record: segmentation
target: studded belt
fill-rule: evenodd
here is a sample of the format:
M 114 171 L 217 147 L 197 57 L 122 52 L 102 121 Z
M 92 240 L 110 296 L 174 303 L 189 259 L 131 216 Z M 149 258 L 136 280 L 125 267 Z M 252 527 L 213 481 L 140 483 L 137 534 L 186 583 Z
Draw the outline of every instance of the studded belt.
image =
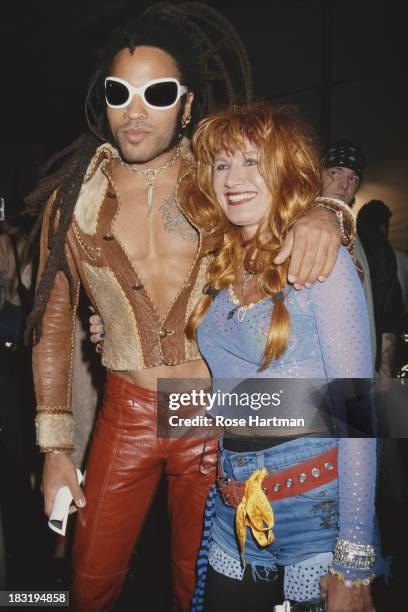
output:
M 301 494 L 330 482 L 338 478 L 337 446 L 326 452 L 294 466 L 266 477 L 262 484 L 263 490 L 269 501 L 276 501 Z M 241 503 L 245 490 L 246 483 L 234 480 L 224 475 L 219 461 L 217 482 L 219 490 L 225 504 L 229 506 L 236 507 Z

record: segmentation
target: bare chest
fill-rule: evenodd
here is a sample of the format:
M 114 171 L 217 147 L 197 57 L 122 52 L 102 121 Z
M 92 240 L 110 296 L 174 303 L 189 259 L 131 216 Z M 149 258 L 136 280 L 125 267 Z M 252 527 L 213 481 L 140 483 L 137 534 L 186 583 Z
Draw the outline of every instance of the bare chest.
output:
M 178 208 L 174 196 L 174 185 L 166 185 L 155 189 L 150 214 L 148 206 L 146 189 L 123 189 L 120 193 L 120 205 L 113 223 L 113 230 L 122 247 L 144 284 L 159 314 L 163 316 L 167 312 L 187 278 L 196 258 L 198 246 L 198 234 Z

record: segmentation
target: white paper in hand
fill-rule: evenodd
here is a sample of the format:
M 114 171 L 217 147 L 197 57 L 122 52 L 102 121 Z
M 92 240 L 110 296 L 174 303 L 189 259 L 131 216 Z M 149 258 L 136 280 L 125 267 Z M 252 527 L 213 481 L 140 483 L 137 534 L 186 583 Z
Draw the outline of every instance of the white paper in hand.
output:
M 48 525 L 52 530 L 61 535 L 65 535 L 68 516 L 69 508 L 73 498 L 70 490 L 68 486 L 64 486 L 59 489 L 56 495 L 48 523 Z M 77 471 L 78 484 L 82 484 L 83 477 L 79 469 Z
M 291 607 L 289 601 L 284 601 L 283 604 L 274 606 L 273 611 L 276 612 L 290 612 Z

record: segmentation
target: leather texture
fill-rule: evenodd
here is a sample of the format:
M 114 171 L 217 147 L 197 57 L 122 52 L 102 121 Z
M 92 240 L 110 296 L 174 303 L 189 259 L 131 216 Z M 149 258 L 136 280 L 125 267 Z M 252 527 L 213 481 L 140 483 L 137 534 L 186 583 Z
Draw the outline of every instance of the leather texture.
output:
M 289 468 L 266 477 L 262 483 L 262 489 L 270 502 L 276 501 L 305 493 L 313 489 L 324 485 L 338 478 L 337 446 L 327 452 Z M 241 503 L 247 483 L 228 479 L 223 473 L 220 463 L 218 463 L 218 474 L 217 478 L 219 490 L 225 503 L 230 506 L 236 507 Z
M 87 466 L 85 488 L 86 508 L 79 511 L 73 551 L 74 573 L 72 596 L 73 609 L 86 612 L 111 609 L 125 579 L 129 561 L 162 476 L 168 480 L 168 507 L 171 524 L 171 556 L 173 584 L 172 611 L 177 612 L 188 612 L 195 583 L 195 565 L 200 542 L 205 501 L 209 490 L 214 481 L 217 456 L 217 439 L 192 437 L 174 438 L 157 438 L 157 393 L 138 387 L 113 374 L 108 374 L 104 404 L 96 429 Z
M 161 320 L 153 303 L 134 267 L 114 233 L 113 226 L 120 204 L 110 174 L 110 165 L 115 151 L 108 145 L 101 145 L 92 161 L 82 186 L 66 240 L 66 256 L 74 287 L 74 300 L 71 304 L 68 280 L 61 271 L 57 274 L 44 316 L 42 336 L 33 352 L 34 381 L 37 400 L 37 439 L 43 453 L 58 449 L 73 450 L 73 427 L 71 409 L 71 385 L 74 350 L 75 323 L 79 289 L 81 283 L 91 303 L 104 320 L 106 333 L 102 355 L 102 364 L 110 370 L 137 371 L 161 365 L 175 365 L 201 358 L 196 344 L 185 339 L 185 326 L 192 308 L 201 294 L 208 262 L 208 255 L 216 246 L 217 238 L 199 231 L 199 245 L 195 259 L 181 288 L 165 318 Z M 189 189 L 193 165 L 186 153 L 182 160 L 176 191 L 176 204 L 184 214 L 181 203 L 185 189 Z M 38 278 L 42 275 L 49 253 L 48 246 L 49 219 L 55 197 L 55 193 L 46 207 L 42 231 L 40 262 Z

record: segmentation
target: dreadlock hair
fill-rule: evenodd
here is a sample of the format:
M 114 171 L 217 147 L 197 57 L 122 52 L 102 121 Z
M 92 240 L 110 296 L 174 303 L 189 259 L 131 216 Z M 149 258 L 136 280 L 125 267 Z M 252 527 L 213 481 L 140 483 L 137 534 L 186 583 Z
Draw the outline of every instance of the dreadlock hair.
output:
M 203 296 L 192 312 L 186 328 L 187 338 L 193 339 L 199 325 L 217 293 L 232 285 L 241 268 L 258 276 L 257 289 L 262 297 L 270 297 L 274 303 L 269 331 L 261 370 L 266 369 L 273 359 L 277 359 L 286 349 L 290 331 L 289 313 L 284 303 L 282 291 L 287 283 L 288 262 L 278 265 L 272 264 L 288 231 L 299 217 L 320 193 L 320 160 L 314 137 L 298 117 L 295 109 L 288 106 L 272 106 L 266 102 L 256 102 L 240 107 L 232 107 L 209 116 L 200 123 L 193 138 L 193 147 L 197 158 L 196 180 L 187 190 L 186 211 L 198 226 L 222 238 L 220 247 L 208 269 L 207 280 Z M 269 191 L 272 204 L 269 214 L 251 240 L 243 240 L 240 228 L 229 221 L 220 206 L 213 189 L 214 160 L 222 150 L 233 154 L 238 151 L 244 152 L 247 141 L 258 149 L 258 169 Z
M 41 338 L 43 315 L 58 271 L 63 271 L 69 282 L 71 298 L 73 294 L 72 279 L 66 262 L 64 244 L 78 196 L 88 167 L 99 145 L 104 142 L 114 143 L 107 119 L 104 91 L 104 80 L 110 73 L 110 69 L 114 56 L 121 50 L 127 48 L 132 52 L 138 46 L 151 46 L 161 49 L 173 57 L 179 70 L 182 81 L 195 96 L 192 112 L 192 120 L 185 133 L 190 136 L 195 125 L 219 103 L 231 103 L 242 98 L 247 101 L 252 97 L 252 83 L 250 66 L 246 52 L 236 31 L 218 11 L 204 4 L 194 2 L 184 3 L 175 6 L 165 1 L 148 8 L 134 24 L 115 30 L 106 49 L 99 53 L 101 62 L 91 79 L 85 101 L 85 112 L 89 131 L 56 155 L 42 169 L 43 176 L 36 190 L 26 198 L 26 211 L 39 215 L 30 239 L 30 245 L 34 242 L 40 228 L 46 203 L 50 195 L 57 190 L 50 217 L 48 244 L 50 254 L 38 286 L 32 311 L 28 318 L 25 335 L 26 343 L 33 337 L 34 344 Z M 57 162 L 60 167 L 50 175 L 46 175 Z M 243 94 L 239 94 L 233 78 L 243 89 Z M 239 66 L 241 74 L 236 74 Z M 228 58 L 231 64 L 227 68 Z M 58 224 L 55 223 L 58 212 Z

